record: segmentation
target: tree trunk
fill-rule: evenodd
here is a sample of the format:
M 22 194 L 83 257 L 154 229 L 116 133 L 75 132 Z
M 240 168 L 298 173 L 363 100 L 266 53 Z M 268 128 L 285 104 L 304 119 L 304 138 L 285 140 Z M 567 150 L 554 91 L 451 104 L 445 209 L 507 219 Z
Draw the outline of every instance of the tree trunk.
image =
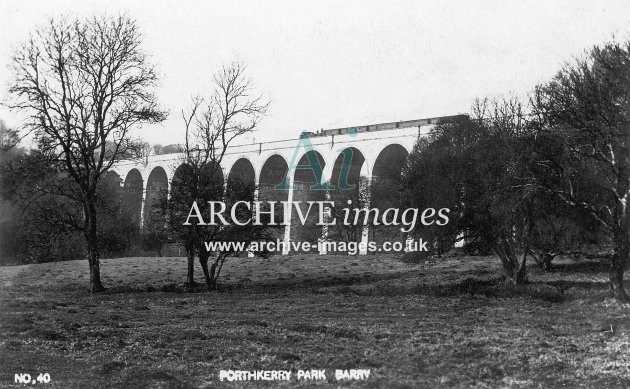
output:
M 89 290 L 92 292 L 99 292 L 105 290 L 100 278 L 100 263 L 97 250 L 91 245 L 87 245 L 89 246 L 88 251 L 88 260 L 90 272 L 90 283 Z
M 213 277 L 211 277 L 208 267 L 208 258 L 209 256 L 207 252 L 204 252 L 199 254 L 199 261 L 203 271 L 207 288 L 209 289 L 207 290 L 213 290 L 214 288 L 214 284 L 212 281 Z M 214 266 L 213 264 L 212 271 L 212 275 L 214 272 Z
M 88 196 L 84 210 L 84 236 L 86 240 L 88 252 L 87 257 L 89 265 L 90 275 L 90 279 L 89 290 L 92 292 L 99 292 L 105 290 L 100 278 L 100 265 L 98 249 L 97 230 L 97 221 L 95 201 L 93 197 Z
M 610 296 L 622 302 L 629 302 L 630 298 L 625 290 L 624 283 L 624 274 L 630 253 L 629 228 L 626 222 L 627 218 L 625 214 L 622 218 L 621 226 L 614 231 L 614 242 L 615 244 L 614 253 L 611 259 L 610 275 Z
M 511 244 L 507 239 L 499 238 L 495 243 L 494 251 L 500 259 L 503 266 L 505 277 L 506 275 L 506 281 L 515 285 L 527 283 L 526 262 L 526 252 L 524 255 L 523 260 L 520 264 Z
M 216 271 L 218 263 L 216 260 L 212 265 L 210 271 L 210 272 L 212 276 L 210 280 L 210 284 L 208 286 L 209 290 L 216 290 L 217 288 L 217 278 Z
M 194 275 L 194 250 L 189 248 L 186 249 L 187 259 L 187 278 L 186 285 L 190 287 L 191 287 L 195 286 Z
M 526 266 L 527 256 L 530 250 L 526 249 L 525 249 L 522 260 L 517 269 L 515 275 L 515 283 L 518 284 L 522 284 L 527 283 L 527 275 Z

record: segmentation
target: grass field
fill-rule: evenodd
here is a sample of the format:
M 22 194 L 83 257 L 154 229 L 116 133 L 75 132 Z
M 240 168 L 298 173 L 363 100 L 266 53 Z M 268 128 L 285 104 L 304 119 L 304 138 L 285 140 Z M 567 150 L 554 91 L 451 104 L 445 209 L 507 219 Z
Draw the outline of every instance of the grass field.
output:
M 559 271 L 547 273 L 530 268 L 531 287 L 508 290 L 501 284 L 498 259 L 489 257 L 459 257 L 409 264 L 394 257 L 363 257 L 290 255 L 261 259 L 233 258 L 224 266 L 223 292 L 184 291 L 185 265 L 184 258 L 127 258 L 103 260 L 102 269 L 107 292 L 94 295 L 87 293 L 87 262 L 79 261 L 0 268 L 0 387 L 26 387 L 13 381 L 15 373 L 50 373 L 51 382 L 30 387 L 278 387 L 313 386 L 402 388 L 431 387 L 630 387 L 630 307 L 606 299 L 606 263 L 562 261 Z M 327 369 L 328 381 L 218 382 L 220 369 L 273 370 Z M 335 381 L 333 369 L 370 368 L 371 376 L 367 381 Z

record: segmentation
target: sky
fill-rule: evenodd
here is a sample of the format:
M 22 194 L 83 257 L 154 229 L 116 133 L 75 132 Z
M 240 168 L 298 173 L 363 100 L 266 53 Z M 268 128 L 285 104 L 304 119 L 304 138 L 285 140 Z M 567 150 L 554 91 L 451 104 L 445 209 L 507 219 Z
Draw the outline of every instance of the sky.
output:
M 473 98 L 513 93 L 523 95 L 554 75 L 563 64 L 593 45 L 613 38 L 628 39 L 630 35 L 630 1 L 550 1 L 489 1 L 232 1 L 143 1 L 3 0 L 0 4 L 0 101 L 6 101 L 8 84 L 11 78 L 8 65 L 15 47 L 52 16 L 65 15 L 84 17 L 104 13 L 117 14 L 123 12 L 137 20 L 143 34 L 143 46 L 160 75 L 160 84 L 156 92 L 161 106 L 171 114 L 162 124 L 139 128 L 135 134 L 153 144 L 181 143 L 183 139 L 182 109 L 189 107 L 192 95 L 209 94 L 212 74 L 224 64 L 239 61 L 245 64 L 255 87 L 272 100 L 269 114 L 246 142 L 296 138 L 303 131 L 434 117 L 469 112 Z M 12 127 L 19 127 L 23 113 L 12 112 L 4 104 L 0 108 L 0 118 Z

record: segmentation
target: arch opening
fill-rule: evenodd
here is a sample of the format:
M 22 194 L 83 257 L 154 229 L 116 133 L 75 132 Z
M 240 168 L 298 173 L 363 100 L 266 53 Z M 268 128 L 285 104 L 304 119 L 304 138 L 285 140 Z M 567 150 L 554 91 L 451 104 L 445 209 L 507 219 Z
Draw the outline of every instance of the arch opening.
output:
M 142 210 L 142 205 L 144 181 L 139 170 L 134 168 L 129 171 L 126 176 L 123 187 L 122 211 L 129 215 L 133 223 L 139 230 Z
M 253 201 L 255 192 L 255 171 L 251 162 L 245 158 L 241 158 L 233 165 L 228 175 L 226 194 L 226 198 L 229 202 L 233 203 L 237 201 Z
M 326 190 L 314 188 L 318 184 L 322 183 L 322 176 L 325 165 L 325 161 L 322 155 L 318 152 L 314 150 L 308 150 L 300 159 L 297 164 L 294 172 L 293 189 L 293 201 L 297 206 L 301 207 L 302 213 L 306 216 L 309 201 L 322 201 L 326 200 Z M 295 208 L 292 213 L 291 228 L 291 237 L 292 241 L 309 242 L 313 245 L 322 237 L 322 226 L 317 226 L 319 215 L 317 211 L 317 207 L 313 206 L 305 219 L 303 224 Z M 319 164 L 319 168 L 313 166 L 311 162 L 316 160 Z
M 173 174 L 170 187 L 170 198 L 168 210 L 171 221 L 174 225 L 177 225 L 184 222 L 190 210 L 191 205 L 195 198 L 194 189 L 190 188 L 196 184 L 196 178 L 192 166 L 186 163 L 181 163 L 176 169 Z M 187 242 L 183 245 L 186 246 Z
M 366 200 L 367 190 L 367 181 L 366 177 L 361 175 L 362 169 L 364 169 L 365 159 L 364 155 L 357 148 L 351 147 L 343 150 L 339 153 L 334 163 L 330 182 L 334 187 L 329 193 L 331 201 L 334 201 L 335 206 L 331 208 L 331 217 L 338 219 L 338 224 L 329 227 L 328 234 L 329 239 L 334 241 L 357 242 L 361 242 L 362 225 L 352 223 L 345 225 L 339 221 L 343 220 L 344 216 L 344 208 L 363 208 Z
M 288 171 L 288 164 L 282 156 L 278 155 L 273 155 L 266 160 L 261 169 L 258 186 L 258 200 L 262 202 L 261 212 L 269 212 L 270 208 L 269 201 L 275 201 L 279 202 L 288 200 L 288 190 L 276 189 L 275 186 L 281 183 L 284 179 Z M 276 223 L 282 223 L 283 214 L 282 207 L 277 207 L 274 216 Z M 282 228 L 271 229 L 271 235 L 278 239 L 282 239 Z M 270 221 L 270 216 L 262 213 L 261 222 L 267 225 Z
M 145 231 L 152 232 L 162 230 L 165 222 L 164 211 L 168 195 L 168 178 L 164 169 L 158 166 L 153 169 L 147 178 L 147 182 L 145 198 L 143 225 Z
M 210 161 L 201 168 L 200 181 L 201 198 L 207 201 L 219 201 L 223 199 L 225 188 L 224 175 L 221 167 L 216 161 Z
M 402 193 L 402 172 L 407 160 L 409 154 L 403 146 L 398 144 L 391 144 L 382 149 L 375 161 L 373 169 L 370 190 L 370 208 L 378 208 L 380 216 L 389 208 L 399 208 L 403 202 Z M 371 240 L 380 243 L 387 241 L 405 241 L 405 234 L 400 231 L 400 226 L 393 225 L 389 226 L 379 225 L 381 226 L 371 226 L 370 231 Z

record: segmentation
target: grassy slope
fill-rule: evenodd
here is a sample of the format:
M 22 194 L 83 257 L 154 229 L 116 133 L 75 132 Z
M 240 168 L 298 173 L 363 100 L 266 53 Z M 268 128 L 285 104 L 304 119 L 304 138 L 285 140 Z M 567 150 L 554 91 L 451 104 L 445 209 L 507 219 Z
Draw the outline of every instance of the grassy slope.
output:
M 180 287 L 185 275 L 185 261 L 180 258 L 132 258 L 103 260 L 104 283 L 111 288 L 104 294 L 90 295 L 85 291 L 88 277 L 86 262 L 72 262 L 0 268 L 0 386 L 11 386 L 14 373 L 50 373 L 53 382 L 46 387 L 87 387 L 120 386 L 201 387 L 218 385 L 218 369 L 296 369 L 327 368 L 329 378 L 334 368 L 370 368 L 373 376 L 366 382 L 341 383 L 345 386 L 374 387 L 630 387 L 630 308 L 604 299 L 606 292 L 604 267 L 597 263 L 575 264 L 567 261 L 563 272 L 543 273 L 532 270 L 531 280 L 554 283 L 565 290 L 565 302 L 552 302 L 522 294 L 506 295 L 490 283 L 499 273 L 497 259 L 476 257 L 446 259 L 442 261 L 410 265 L 391 257 L 358 257 L 290 255 L 261 259 L 234 259 L 226 266 L 223 280 L 229 289 L 221 293 L 183 293 Z M 220 383 L 226 387 L 280 386 L 261 382 L 245 385 Z M 479 289 L 475 280 L 486 280 Z M 294 380 L 287 387 L 299 384 Z

